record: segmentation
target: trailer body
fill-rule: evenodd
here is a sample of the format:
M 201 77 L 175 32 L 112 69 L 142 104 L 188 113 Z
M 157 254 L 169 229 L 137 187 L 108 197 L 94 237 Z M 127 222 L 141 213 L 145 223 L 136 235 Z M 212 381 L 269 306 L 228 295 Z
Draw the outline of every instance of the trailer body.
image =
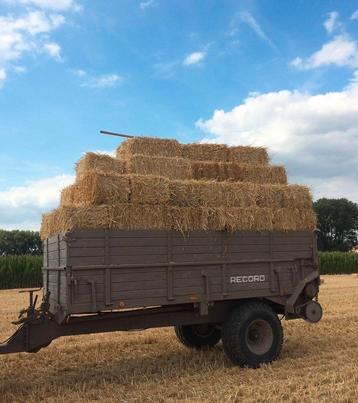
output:
M 25 351 L 35 352 L 62 336 L 170 326 L 175 326 L 178 339 L 187 346 L 197 348 L 212 346 L 222 338 L 225 352 L 233 363 L 255 367 L 264 362 L 270 362 L 279 355 L 283 339 L 281 324 L 276 315 L 282 314 L 286 319 L 302 318 L 310 322 L 318 322 L 323 314 L 317 299 L 319 288 L 319 267 L 316 234 L 310 231 L 291 232 L 213 231 L 195 231 L 185 234 L 173 231 L 133 230 L 77 230 L 51 237 L 44 242 L 43 269 L 43 300 L 39 309 L 31 292 L 29 307 L 21 312 L 18 330 L 4 343 L 0 344 L 0 354 Z
M 183 234 L 174 231 L 82 230 L 52 237 L 46 240 L 44 244 L 43 277 L 45 293 L 50 291 L 50 310 L 59 322 L 65 319 L 68 315 L 137 308 L 141 307 L 173 305 L 189 303 L 199 305 L 202 312 L 207 311 L 209 305 L 219 301 L 248 298 L 269 298 L 278 300 L 284 305 L 299 283 L 309 274 L 317 270 L 318 265 L 315 234 L 311 232 L 208 232 L 200 231 Z

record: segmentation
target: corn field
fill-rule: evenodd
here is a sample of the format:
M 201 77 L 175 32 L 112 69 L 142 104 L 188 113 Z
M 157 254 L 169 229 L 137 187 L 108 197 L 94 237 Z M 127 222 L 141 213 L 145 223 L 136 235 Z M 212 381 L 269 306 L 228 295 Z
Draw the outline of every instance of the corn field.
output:
M 319 254 L 320 260 L 321 274 L 345 274 L 358 273 L 358 253 L 347 252 L 320 252 Z
M 17 256 L 0 256 L 0 289 L 21 288 L 34 287 L 38 287 L 42 285 L 42 276 L 41 272 L 42 260 L 42 256 L 24 255 Z

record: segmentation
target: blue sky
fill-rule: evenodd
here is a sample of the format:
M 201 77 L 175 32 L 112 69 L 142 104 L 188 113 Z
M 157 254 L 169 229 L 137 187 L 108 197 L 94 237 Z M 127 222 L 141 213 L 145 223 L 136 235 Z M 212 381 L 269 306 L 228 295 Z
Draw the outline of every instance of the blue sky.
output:
M 118 144 L 118 139 L 98 135 L 100 129 L 175 138 L 183 142 L 206 141 L 268 146 L 273 163 L 286 164 L 290 181 L 310 185 L 315 197 L 347 197 L 358 202 L 358 43 L 358 1 L 303 1 L 263 0 L 259 1 L 207 0 L 91 0 L 0 0 L 0 228 L 38 228 L 41 213 L 56 206 L 60 189 L 73 181 L 73 165 L 87 151 L 112 151 Z

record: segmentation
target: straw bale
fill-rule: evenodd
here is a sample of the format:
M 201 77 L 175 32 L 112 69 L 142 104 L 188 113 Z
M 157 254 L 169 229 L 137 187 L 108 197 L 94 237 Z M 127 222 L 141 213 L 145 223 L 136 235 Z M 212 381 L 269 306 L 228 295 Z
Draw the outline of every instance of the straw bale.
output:
M 147 175 L 162 176 L 171 179 L 191 179 L 191 168 L 189 160 L 182 158 L 153 157 L 138 154 L 126 158 L 125 161 L 127 168 L 127 172 L 133 174 Z
M 194 143 L 190 144 L 182 144 L 182 156 L 187 159 L 199 161 L 227 161 L 228 157 L 228 148 L 226 145 L 218 144 L 209 144 Z
M 226 181 L 250 182 L 257 183 L 282 184 L 287 184 L 287 177 L 285 168 L 282 166 L 275 166 L 247 164 L 229 163 L 224 164 L 219 164 L 219 180 Z
M 73 206 L 75 202 L 74 200 L 75 190 L 74 192 L 74 187 L 73 185 L 69 185 L 61 190 L 60 202 L 60 206 Z
M 125 203 L 129 201 L 131 192 L 130 181 L 130 176 L 126 175 L 113 175 L 101 173 L 89 172 L 83 173 L 77 181 L 72 185 L 64 189 L 61 193 L 61 206 L 86 206 L 117 203 Z
M 269 161 L 267 151 L 264 147 L 237 146 L 229 147 L 222 144 L 192 143 L 194 144 L 182 144 L 182 156 L 191 160 L 202 161 L 232 162 L 238 163 L 267 165 Z
M 280 209 L 273 209 L 274 214 L 273 219 L 273 230 L 283 231 L 296 230 L 294 231 L 307 230 L 314 230 L 317 225 L 317 221 L 315 213 L 312 208 L 301 209 L 297 208 L 284 208 Z
M 141 137 L 134 137 L 136 138 L 129 139 L 123 142 L 117 149 L 117 158 L 125 158 L 137 154 L 152 156 L 175 157 L 181 157 L 181 146 L 179 142 L 175 140 L 155 138 Z
M 256 165 L 252 164 L 230 163 L 207 161 L 192 161 L 191 164 L 192 175 L 194 180 L 207 180 L 228 181 L 247 182 L 258 183 L 287 184 L 287 179 L 286 172 L 284 167 L 280 166 Z
M 192 178 L 196 180 L 222 180 L 221 167 L 222 164 L 216 161 L 191 161 Z
M 266 148 L 261 147 L 239 146 L 234 146 L 232 147 L 228 147 L 228 156 L 227 160 L 230 162 L 244 163 L 253 164 L 262 164 L 264 165 L 269 163 L 269 159 L 268 154 Z
M 160 176 L 148 175 L 128 175 L 130 183 L 130 196 L 129 201 L 134 204 L 150 204 L 154 205 L 158 204 L 160 205 L 169 204 L 170 198 L 169 179 Z
M 105 154 L 96 153 L 88 152 L 78 161 L 76 165 L 76 169 L 77 177 L 79 178 L 88 172 L 104 173 L 108 173 L 125 174 L 126 170 L 125 162 L 117 159 Z
M 171 181 L 169 185 L 171 198 L 170 203 L 177 206 L 188 207 L 227 207 L 255 205 L 256 202 L 255 185 L 251 184 L 237 184 L 225 182 L 201 181 L 188 180 L 186 181 Z
M 168 204 L 170 197 L 168 179 L 162 177 L 138 175 L 116 175 L 92 173 L 85 173 L 74 184 L 64 189 L 61 194 L 61 206 L 85 206 L 106 204 L 111 205 L 130 202 L 134 204 Z
M 112 229 L 152 229 L 169 230 L 173 229 L 182 232 L 188 232 L 194 230 L 222 230 L 233 231 L 242 230 L 265 231 L 277 230 L 282 231 L 313 230 L 316 226 L 316 218 L 312 209 L 291 209 L 287 208 L 277 209 L 252 207 L 248 208 L 207 208 L 175 207 L 169 206 L 135 205 L 127 203 L 110 206 L 105 205 L 92 207 L 62 207 L 48 214 L 44 215 L 40 234 L 43 239 L 60 232 L 66 232 L 75 229 L 101 229 L 105 228 Z
M 90 207 L 60 207 L 47 214 L 43 215 L 40 233 L 42 239 L 45 239 L 55 234 L 70 231 L 74 229 L 87 229 L 92 228 L 99 229 L 108 228 L 110 222 L 109 207 L 105 205 L 100 206 Z
M 169 185 L 170 191 L 170 204 L 185 207 L 246 207 L 279 208 L 312 208 L 312 199 L 309 191 L 307 187 L 296 185 L 263 185 L 244 182 L 240 183 L 234 182 L 226 182 L 204 181 L 186 180 L 188 181 L 171 181 Z

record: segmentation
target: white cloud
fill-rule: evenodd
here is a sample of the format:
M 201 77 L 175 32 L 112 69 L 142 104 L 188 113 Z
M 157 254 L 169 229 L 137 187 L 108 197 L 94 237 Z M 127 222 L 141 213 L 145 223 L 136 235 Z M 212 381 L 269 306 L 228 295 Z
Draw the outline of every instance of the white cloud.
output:
M 57 60 L 61 61 L 61 46 L 54 42 L 50 42 L 45 44 L 44 43 L 44 48 L 47 53 L 52 57 Z
M 74 181 L 74 176 L 70 175 L 57 175 L 57 176 L 30 182 L 22 186 L 11 187 L 7 190 L 0 192 L 0 228 L 7 229 L 27 229 L 38 230 L 40 225 L 41 214 L 58 206 L 60 195 L 60 190 Z
M 122 82 L 123 78 L 120 76 L 116 74 L 103 74 L 103 75 L 96 77 L 91 77 L 88 81 L 83 84 L 82 85 L 82 86 L 95 88 L 106 88 L 118 86 Z
M 328 33 L 331 33 L 339 28 L 341 24 L 339 22 L 339 16 L 338 12 L 334 11 L 328 13 L 328 17 L 323 24 Z
M 240 13 L 240 17 L 241 21 L 247 24 L 256 34 L 256 35 L 269 45 L 273 50 L 277 51 L 277 47 L 276 46 L 264 31 L 261 27 L 257 21 L 249 12 L 245 11 Z
M 206 56 L 206 52 L 195 52 L 190 54 L 184 59 L 183 64 L 183 65 L 188 66 L 200 63 Z
M 357 20 L 358 18 L 358 8 L 357 11 L 356 9 L 352 15 L 351 15 L 350 19 L 353 20 Z
M 0 69 L 0 83 L 6 79 L 7 75 L 5 70 L 4 69 Z
M 321 197 L 326 194 L 337 197 L 349 197 L 358 203 L 358 158 L 356 150 L 358 149 L 358 71 L 354 76 L 349 85 L 341 91 L 312 95 L 298 91 L 290 91 L 286 90 L 262 94 L 252 95 L 230 111 L 216 110 L 211 118 L 205 121 L 200 119 L 196 125 L 210 135 L 206 140 L 219 143 L 267 146 L 275 163 L 286 164 L 291 181 L 308 184 L 313 188 L 315 197 Z
M 165 62 L 155 63 L 152 67 L 154 71 L 153 77 L 157 78 L 162 79 L 169 79 L 174 77 L 176 72 L 176 68 L 178 67 L 179 63 L 175 61 L 171 62 Z
M 79 69 L 75 70 L 72 70 L 72 72 L 75 76 L 79 77 L 83 77 L 87 74 L 85 70 Z
M 305 69 L 314 69 L 323 66 L 334 65 L 342 67 L 345 66 L 353 68 L 358 68 L 358 49 L 357 42 L 346 35 L 337 35 L 333 40 L 323 45 L 321 49 L 313 54 L 305 60 L 298 57 L 291 61 L 290 64 L 298 68 Z
M 147 8 L 155 6 L 155 1 L 153 0 L 149 0 L 141 2 L 140 1 L 140 5 L 139 5 L 141 10 L 143 11 Z
M 15 72 L 19 74 L 24 73 L 26 72 L 26 68 L 22 66 L 14 66 L 12 67 Z
M 62 14 L 57 13 L 57 11 L 79 11 L 82 7 L 72 0 L 1 0 L 13 5 L 22 5 L 33 6 L 28 8 L 27 12 L 20 14 L 13 13 L 6 15 L 0 15 L 0 68 L 4 69 L 8 72 L 13 71 L 17 73 L 21 70 L 14 66 L 10 63 L 22 58 L 26 54 L 30 53 L 36 56 L 44 52 L 58 60 L 61 60 L 61 46 L 51 40 L 50 34 L 64 24 L 66 20 Z
M 59 14 L 50 14 L 48 15 L 41 11 L 32 11 L 21 16 L 15 17 L 12 15 L 4 16 L 0 16 L 0 68 L 7 70 L 10 61 L 19 60 L 26 52 L 40 52 L 43 48 L 42 42 L 46 39 L 48 39 L 48 35 L 54 30 L 61 26 L 65 22 L 65 18 Z M 55 56 L 56 50 L 53 46 L 46 48 L 47 52 L 52 52 Z
M 72 9 L 76 11 L 80 8 L 82 7 L 78 5 L 72 0 L 7 0 L 8 3 L 14 4 L 18 3 L 19 4 L 29 5 L 44 9 L 62 11 L 66 11 Z

